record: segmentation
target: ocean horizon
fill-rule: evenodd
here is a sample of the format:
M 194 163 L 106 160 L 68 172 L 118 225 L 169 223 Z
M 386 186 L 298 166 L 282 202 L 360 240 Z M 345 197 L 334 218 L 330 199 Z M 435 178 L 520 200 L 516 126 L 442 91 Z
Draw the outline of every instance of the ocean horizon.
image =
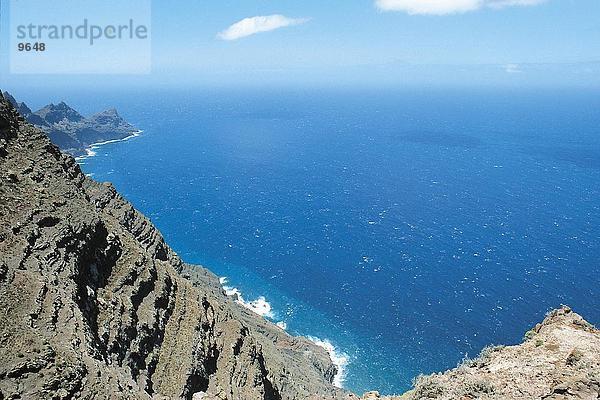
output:
M 378 389 L 383 394 L 404 393 L 416 376 L 451 368 L 489 345 L 514 344 L 548 311 L 566 303 L 593 323 L 600 323 L 600 314 L 595 304 L 599 288 L 600 230 L 600 98 L 594 91 L 468 90 L 343 91 L 286 89 L 246 93 L 234 91 L 149 91 L 139 94 L 114 93 L 91 100 L 79 94 L 65 95 L 68 103 L 85 112 L 110 104 L 144 133 L 127 140 L 96 145 L 88 157 L 78 159 L 84 172 L 99 181 L 109 181 L 160 229 L 168 243 L 187 263 L 203 265 L 221 277 L 226 291 L 240 296 L 243 304 L 293 334 L 308 336 L 327 349 L 342 370 L 335 383 L 356 392 Z M 28 103 L 44 103 L 51 99 L 25 98 Z

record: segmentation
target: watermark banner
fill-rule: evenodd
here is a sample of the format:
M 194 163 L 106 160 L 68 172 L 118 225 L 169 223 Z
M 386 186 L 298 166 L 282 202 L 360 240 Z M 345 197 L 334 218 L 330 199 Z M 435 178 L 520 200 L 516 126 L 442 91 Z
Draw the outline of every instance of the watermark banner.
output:
M 10 35 L 10 73 L 35 74 L 143 74 L 151 72 L 151 0 L 11 0 L 9 4 Z

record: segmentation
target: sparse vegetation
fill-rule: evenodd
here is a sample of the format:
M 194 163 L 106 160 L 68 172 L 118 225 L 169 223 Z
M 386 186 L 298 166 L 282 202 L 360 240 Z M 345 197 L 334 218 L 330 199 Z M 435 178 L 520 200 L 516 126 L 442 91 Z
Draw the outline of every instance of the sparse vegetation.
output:
M 467 396 L 473 398 L 479 398 L 481 394 L 491 394 L 495 393 L 495 389 L 492 383 L 485 380 L 469 381 L 465 382 L 464 387 L 462 391 L 458 396 Z
M 524 340 L 531 340 L 537 334 L 535 330 L 534 329 L 530 329 L 532 330 L 527 331 L 524 336 Z
M 417 377 L 414 381 L 414 391 L 411 396 L 415 399 L 420 399 L 435 398 L 443 394 L 444 392 L 443 386 L 438 382 L 437 377 L 439 376 L 435 375 L 427 376 L 421 375 Z

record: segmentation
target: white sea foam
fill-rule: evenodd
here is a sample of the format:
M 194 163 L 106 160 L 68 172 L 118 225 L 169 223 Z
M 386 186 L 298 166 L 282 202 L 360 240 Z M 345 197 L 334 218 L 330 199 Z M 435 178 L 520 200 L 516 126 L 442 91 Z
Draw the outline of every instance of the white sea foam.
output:
M 280 321 L 276 323 L 276 327 L 277 326 L 283 330 L 286 330 L 287 329 L 287 325 L 286 322 L 282 321 Z
M 274 318 L 274 316 L 271 305 L 266 300 L 265 296 L 260 296 L 258 299 L 248 302 L 243 303 L 243 305 L 251 310 L 257 314 L 265 317 Z
M 257 299 L 250 301 L 245 300 L 241 293 L 238 289 L 234 287 L 226 286 L 228 281 L 226 277 L 218 278 L 227 296 L 236 296 L 236 302 L 241 305 L 259 315 L 263 317 L 273 319 L 275 316 L 271 306 L 264 296 L 259 296 Z
M 86 154 L 82 156 L 79 156 L 74 159 L 77 161 L 81 161 L 88 158 L 95 156 L 97 154 L 94 150 L 93 152 L 93 147 L 89 147 L 85 149 Z
M 88 146 L 85 150 L 86 154 L 75 158 L 76 161 L 80 161 L 88 158 L 93 157 L 97 154 L 94 150 L 101 146 L 113 143 L 126 141 L 136 137 L 140 136 L 143 131 L 139 130 L 134 132 L 130 135 L 126 137 L 121 139 L 117 139 L 94 143 Z
M 309 336 L 308 339 L 310 340 L 318 346 L 324 348 L 328 353 L 334 365 L 337 367 L 338 371 L 334 378 L 333 385 L 342 389 L 346 374 L 346 367 L 348 363 L 349 359 L 345 353 L 341 352 L 337 349 L 333 345 L 329 340 Z
M 246 301 L 243 297 L 241 292 L 236 287 L 227 286 L 228 281 L 227 277 L 220 277 L 219 281 L 223 288 L 227 296 L 236 296 L 236 302 L 257 314 L 263 317 L 273 320 L 275 315 L 270 304 L 266 300 L 265 296 L 259 296 L 258 299 L 251 301 Z M 346 369 L 349 359 L 346 353 L 341 352 L 327 339 L 321 339 L 316 337 L 308 336 L 309 340 L 327 351 L 333 363 L 337 368 L 337 373 L 334 378 L 333 383 L 337 387 L 342 388 L 346 374 Z M 283 330 L 287 330 L 287 324 L 283 321 L 279 321 L 274 324 Z

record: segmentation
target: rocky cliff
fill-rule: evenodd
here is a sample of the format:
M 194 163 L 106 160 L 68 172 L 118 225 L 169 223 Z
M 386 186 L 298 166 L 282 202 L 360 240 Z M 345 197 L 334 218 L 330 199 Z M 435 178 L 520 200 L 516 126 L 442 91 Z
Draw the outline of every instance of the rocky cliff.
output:
M 201 267 L 184 264 L 169 247 L 152 224 L 107 184 L 99 184 L 85 177 L 72 157 L 62 154 L 42 131 L 29 124 L 9 102 L 0 98 L 0 400 L 9 399 L 265 399 L 359 399 L 331 385 L 336 370 L 325 351 L 303 338 L 292 337 L 225 296 L 216 276 Z M 523 345 L 487 348 L 480 357 L 447 372 L 416 378 L 414 389 L 399 397 L 384 397 L 393 400 L 442 399 L 509 399 L 600 399 L 600 332 L 567 307 L 555 310 L 529 332 Z M 382 398 L 375 391 L 361 397 L 365 400 Z
M 125 121 L 114 108 L 93 115 L 87 118 L 82 115 L 64 102 L 57 104 L 52 103 L 34 112 L 23 102 L 18 102 L 10 93 L 4 92 L 4 98 L 10 102 L 27 121 L 45 132 L 53 143 L 63 151 L 74 156 L 80 156 L 86 154 L 86 148 L 95 143 L 123 139 L 138 132 L 137 128 Z
M 0 101 L 0 399 L 190 399 L 194 398 L 243 399 L 303 399 L 311 395 L 339 398 L 346 394 L 330 385 L 336 371 L 325 351 L 303 338 L 293 337 L 237 304 L 224 294 L 215 276 L 203 268 L 184 264 L 165 243 L 159 232 L 108 184 L 97 183 L 84 176 L 73 158 L 60 152 L 42 131 L 27 123 L 7 100 Z

